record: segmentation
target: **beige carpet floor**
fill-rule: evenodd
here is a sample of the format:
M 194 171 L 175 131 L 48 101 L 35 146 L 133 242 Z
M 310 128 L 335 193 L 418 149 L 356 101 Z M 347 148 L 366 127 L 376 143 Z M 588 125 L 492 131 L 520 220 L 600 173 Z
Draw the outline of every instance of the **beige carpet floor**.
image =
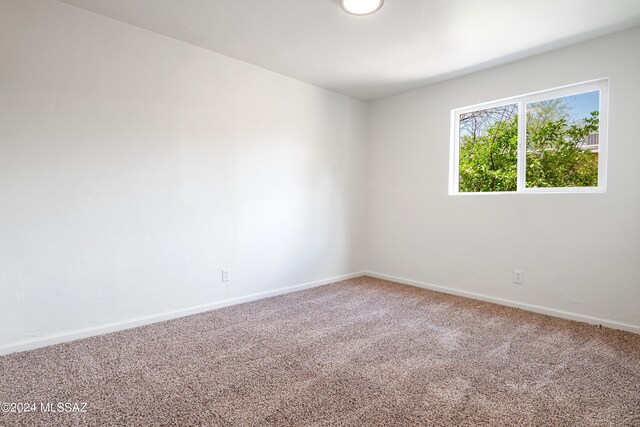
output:
M 0 402 L 87 403 L 86 413 L 0 413 L 0 425 L 122 425 L 321 426 L 329 425 L 378 426 L 424 425 L 433 426 L 487 425 L 594 426 L 640 426 L 640 335 L 587 325 L 365 277 L 130 330 L 0 358 Z

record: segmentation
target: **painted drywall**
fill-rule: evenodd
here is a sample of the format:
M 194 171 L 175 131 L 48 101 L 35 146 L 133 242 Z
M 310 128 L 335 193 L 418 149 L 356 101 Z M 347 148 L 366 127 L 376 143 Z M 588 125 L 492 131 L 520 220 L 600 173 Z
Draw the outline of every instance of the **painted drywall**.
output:
M 367 206 L 367 270 L 418 283 L 437 285 L 458 292 L 479 295 L 596 319 L 603 319 L 627 329 L 640 328 L 640 280 L 637 270 L 640 257 L 640 155 L 637 118 L 640 95 L 640 29 L 636 28 L 375 102 L 370 105 L 370 139 Z M 608 186 L 606 194 L 557 194 L 448 196 L 450 130 L 450 111 L 455 108 L 603 77 L 610 78 Z M 512 284 L 512 271 L 516 268 L 524 270 L 524 285 Z
M 21 348 L 63 340 L 67 333 L 84 335 L 156 316 L 263 295 L 285 288 L 362 270 L 364 186 L 368 107 L 364 103 L 180 42 L 51 0 L 0 0 L 0 349 Z M 221 268 L 232 268 L 232 281 L 221 284 Z

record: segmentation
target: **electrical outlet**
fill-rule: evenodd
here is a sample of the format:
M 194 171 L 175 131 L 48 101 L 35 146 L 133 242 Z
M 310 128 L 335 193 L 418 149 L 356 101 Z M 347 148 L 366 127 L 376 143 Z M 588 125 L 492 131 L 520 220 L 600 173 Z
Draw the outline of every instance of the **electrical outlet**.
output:
M 525 273 L 521 270 L 513 270 L 513 282 L 516 284 L 523 284 L 524 274 Z
M 222 282 L 227 282 L 231 280 L 231 273 L 230 269 L 222 269 Z

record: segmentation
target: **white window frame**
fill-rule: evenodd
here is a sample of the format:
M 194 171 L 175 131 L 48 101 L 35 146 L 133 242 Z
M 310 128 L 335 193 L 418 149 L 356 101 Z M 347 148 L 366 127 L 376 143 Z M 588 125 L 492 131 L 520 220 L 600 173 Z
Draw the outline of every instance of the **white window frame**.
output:
M 608 78 L 594 80 L 527 94 L 451 110 L 451 132 L 449 182 L 449 195 L 543 194 L 556 193 L 606 193 L 607 152 L 608 132 Z M 526 188 L 526 112 L 527 104 L 544 100 L 582 94 L 595 91 L 599 93 L 598 185 L 594 187 L 562 187 Z M 460 115 L 467 113 L 511 104 L 518 104 L 518 145 L 517 168 L 517 191 L 495 192 L 459 192 L 459 135 Z

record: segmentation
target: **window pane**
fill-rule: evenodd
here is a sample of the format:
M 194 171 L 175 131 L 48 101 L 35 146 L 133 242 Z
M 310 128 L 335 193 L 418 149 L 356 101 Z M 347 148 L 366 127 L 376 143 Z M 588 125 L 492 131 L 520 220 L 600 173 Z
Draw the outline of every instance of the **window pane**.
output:
M 512 104 L 460 114 L 459 141 L 459 192 L 484 192 L 517 191 L 518 114 L 518 104 Z
M 576 95 L 551 99 L 527 104 L 527 141 L 526 164 L 526 187 L 534 188 L 549 187 L 598 187 L 599 120 L 599 92 L 595 91 Z

